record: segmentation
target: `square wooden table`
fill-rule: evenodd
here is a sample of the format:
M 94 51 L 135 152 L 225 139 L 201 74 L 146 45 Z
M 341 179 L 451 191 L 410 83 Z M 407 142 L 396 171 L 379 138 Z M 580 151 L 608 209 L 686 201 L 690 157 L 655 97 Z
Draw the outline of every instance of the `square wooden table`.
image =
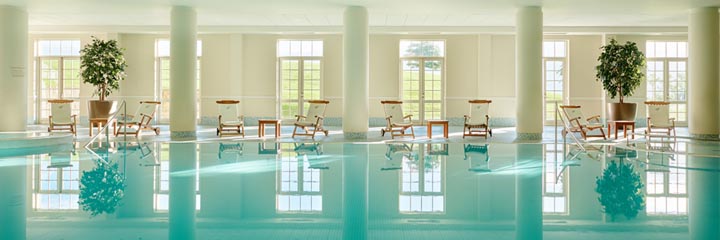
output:
M 265 133 L 265 125 L 268 124 L 273 124 L 275 127 L 275 137 L 278 138 L 280 137 L 281 128 L 281 120 L 277 119 L 262 119 L 258 120 L 258 122 L 259 127 L 258 132 L 258 137 L 264 137 Z
M 623 128 L 623 132 L 625 137 L 627 138 L 628 134 L 627 136 L 628 127 L 632 128 L 630 130 L 632 137 L 633 140 L 634 138 L 635 125 L 635 121 L 608 121 L 608 138 L 610 138 L 612 133 L 612 129 L 614 128 L 615 132 L 615 139 L 619 138 L 618 137 L 618 130 L 621 126 Z
M 447 120 L 427 120 L 427 134 L 428 138 L 432 138 L 432 126 L 435 125 L 441 125 L 444 127 L 443 130 L 443 134 L 444 138 L 448 138 L 448 125 L 449 121 Z
M 108 119 L 106 118 L 90 118 L 89 121 L 89 136 L 93 136 L 93 129 L 96 125 L 98 129 L 98 132 L 100 132 L 103 126 L 107 124 Z M 116 127 L 116 122 L 117 121 L 113 120 L 113 129 L 117 128 Z

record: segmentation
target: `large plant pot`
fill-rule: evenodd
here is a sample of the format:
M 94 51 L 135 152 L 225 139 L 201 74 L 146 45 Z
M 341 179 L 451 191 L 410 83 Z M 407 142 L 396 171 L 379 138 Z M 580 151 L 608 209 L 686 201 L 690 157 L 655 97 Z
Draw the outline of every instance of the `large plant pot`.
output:
M 89 117 L 90 119 L 97 118 L 107 118 L 115 112 L 117 107 L 117 103 L 114 101 L 108 101 L 91 100 L 89 103 L 88 107 L 89 111 Z
M 613 121 L 634 121 L 636 116 L 637 104 L 635 103 L 608 103 L 607 106 L 608 116 L 608 120 Z

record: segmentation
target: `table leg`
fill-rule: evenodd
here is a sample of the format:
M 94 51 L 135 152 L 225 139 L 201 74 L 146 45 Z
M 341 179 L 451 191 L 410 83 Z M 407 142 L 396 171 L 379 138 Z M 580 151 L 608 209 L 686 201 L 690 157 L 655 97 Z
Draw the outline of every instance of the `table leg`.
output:
M 264 124 L 260 123 L 262 124 L 259 124 L 258 133 L 258 137 L 263 137 L 264 135 Z
M 449 125 L 446 123 L 443 124 L 444 128 L 444 132 L 443 133 L 445 138 L 448 138 L 448 134 L 449 130 L 448 131 Z
M 277 123 L 275 125 L 275 137 L 278 138 L 280 137 L 280 125 L 281 124 Z
M 615 138 L 616 139 L 618 139 L 618 125 L 616 124 L 614 124 Z
M 634 123 L 630 126 L 632 126 L 632 130 L 631 135 L 632 135 L 632 139 L 634 139 L 635 124 Z
M 428 138 L 432 138 L 432 124 L 428 124 L 427 127 L 427 132 Z

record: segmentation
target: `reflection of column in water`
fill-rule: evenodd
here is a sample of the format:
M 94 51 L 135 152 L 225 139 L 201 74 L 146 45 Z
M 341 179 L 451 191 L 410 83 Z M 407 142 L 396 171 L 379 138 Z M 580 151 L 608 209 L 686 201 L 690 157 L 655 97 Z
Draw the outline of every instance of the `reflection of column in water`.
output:
M 688 156 L 688 167 L 691 169 L 695 168 L 704 170 L 688 170 L 689 177 L 688 181 L 689 215 L 689 223 L 690 239 L 720 239 L 720 230 L 717 229 L 720 225 L 720 196 L 718 184 L 720 180 L 718 171 L 720 158 L 712 158 Z M 692 144 L 688 144 L 688 152 L 695 152 Z
M 543 144 L 517 144 L 516 166 L 517 170 L 516 177 L 516 196 L 515 200 L 516 212 L 516 239 L 531 239 L 535 240 L 542 239 L 542 158 L 543 154 L 542 150 Z
M 16 157 L 14 158 L 5 158 L 0 160 L 3 164 L 0 168 L 0 239 L 7 240 L 26 239 L 26 184 L 27 172 L 26 167 L 27 161 L 25 157 Z
M 169 184 L 170 188 L 169 195 L 169 239 L 175 240 L 178 239 L 195 239 L 195 208 L 196 204 L 195 200 L 196 190 L 196 143 L 172 143 L 169 148 L 170 152 L 170 180 Z
M 343 155 L 347 156 L 343 161 L 343 232 L 343 239 L 367 239 L 368 205 L 368 145 L 346 144 L 343 147 Z

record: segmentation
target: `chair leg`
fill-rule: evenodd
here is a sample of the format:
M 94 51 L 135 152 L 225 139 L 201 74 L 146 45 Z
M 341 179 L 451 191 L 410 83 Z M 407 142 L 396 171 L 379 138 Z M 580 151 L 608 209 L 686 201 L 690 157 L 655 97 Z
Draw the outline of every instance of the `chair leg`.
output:
M 295 126 L 293 131 L 292 138 L 294 138 L 296 134 L 297 126 Z
M 410 127 L 412 135 L 413 140 L 415 137 L 414 131 L 414 127 Z
M 244 123 L 241 127 L 242 131 L 242 136 L 244 139 L 245 136 Z
M 381 137 L 384 137 L 385 131 L 385 129 L 381 129 Z

